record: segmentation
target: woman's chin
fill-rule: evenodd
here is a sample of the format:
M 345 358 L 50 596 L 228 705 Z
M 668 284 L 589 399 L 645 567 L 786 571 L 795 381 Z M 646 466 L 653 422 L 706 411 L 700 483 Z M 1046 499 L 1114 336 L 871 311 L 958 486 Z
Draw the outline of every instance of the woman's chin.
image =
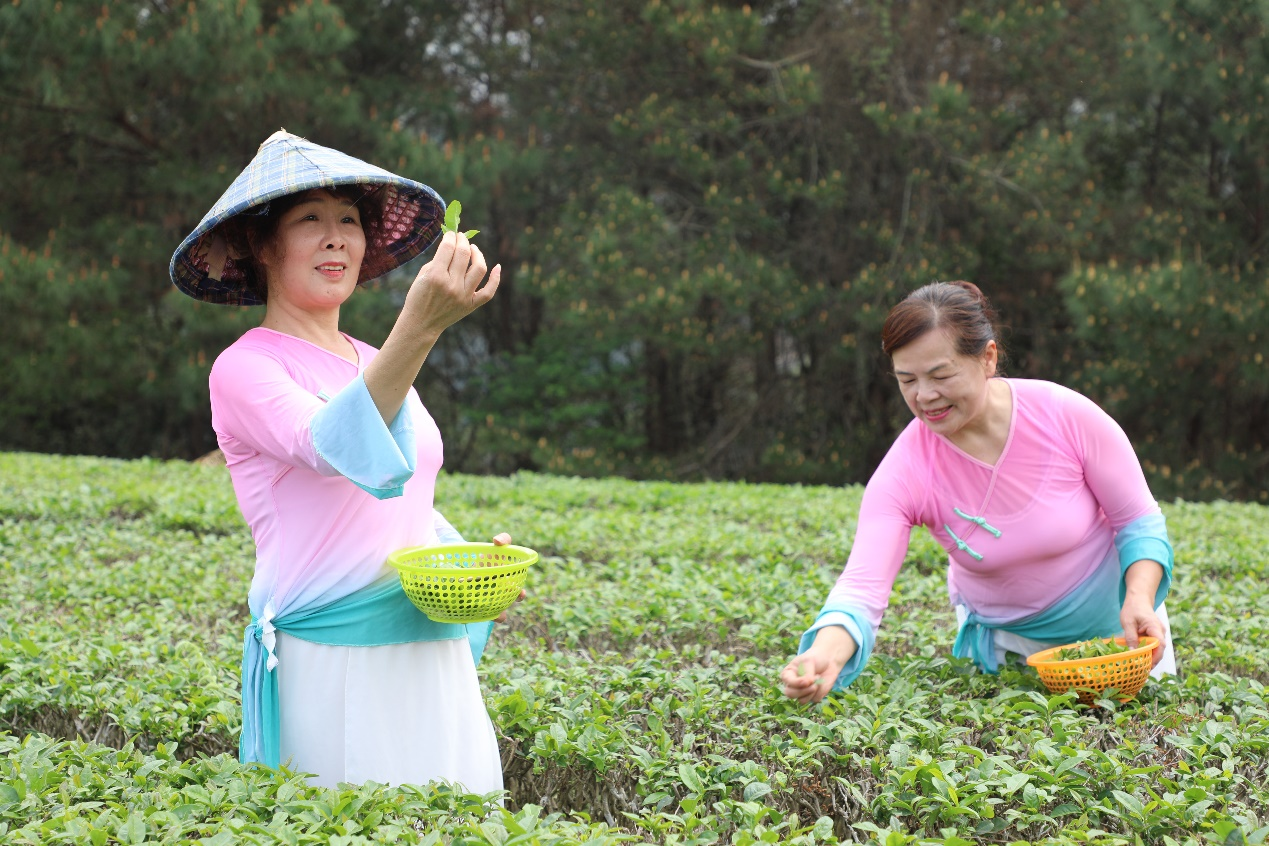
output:
M 332 286 L 325 291 L 316 299 L 320 307 L 328 308 L 340 306 L 349 300 L 353 294 L 356 288 L 355 283 L 351 285 L 340 284 Z

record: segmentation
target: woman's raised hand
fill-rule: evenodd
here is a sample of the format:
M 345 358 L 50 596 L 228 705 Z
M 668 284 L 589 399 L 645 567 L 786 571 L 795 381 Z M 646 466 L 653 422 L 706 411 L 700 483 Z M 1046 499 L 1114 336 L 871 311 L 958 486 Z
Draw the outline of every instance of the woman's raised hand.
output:
M 384 422 L 390 424 L 400 409 L 427 356 L 443 331 L 492 299 L 497 290 L 501 274 L 501 266 L 495 266 L 484 286 L 480 287 L 486 271 L 486 264 L 482 253 L 461 233 L 447 232 L 443 237 L 434 257 L 420 270 L 407 294 L 404 307 L 379 353 L 364 371 L 365 384 Z
M 460 232 L 445 232 L 433 258 L 420 269 L 407 295 L 403 316 L 425 335 L 432 338 L 491 300 L 496 293 L 500 282 L 501 265 L 495 266 L 483 287 L 487 266 L 483 253 Z

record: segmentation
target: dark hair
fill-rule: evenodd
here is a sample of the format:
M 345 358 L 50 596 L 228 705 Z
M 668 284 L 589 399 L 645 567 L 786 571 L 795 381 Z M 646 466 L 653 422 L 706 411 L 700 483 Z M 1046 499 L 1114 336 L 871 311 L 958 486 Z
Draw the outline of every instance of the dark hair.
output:
M 358 208 L 361 226 L 366 235 L 366 255 L 363 259 L 363 267 L 372 259 L 371 252 L 375 248 L 372 235 L 381 225 L 382 209 L 375 186 L 346 185 L 326 188 L 309 189 L 275 198 L 259 209 L 254 208 L 238 214 L 221 225 L 231 256 L 242 256 L 236 260 L 245 266 L 244 285 L 264 303 L 268 299 L 266 267 L 262 257 L 274 242 L 281 218 L 313 190 L 324 191 Z
M 980 356 L 989 341 L 996 341 L 999 362 L 1004 362 L 1004 350 L 995 327 L 996 315 L 987 298 L 977 286 L 967 281 L 931 282 L 914 291 L 889 312 L 882 329 L 882 349 L 888 356 L 930 331 L 940 328 L 948 333 L 960 355 Z

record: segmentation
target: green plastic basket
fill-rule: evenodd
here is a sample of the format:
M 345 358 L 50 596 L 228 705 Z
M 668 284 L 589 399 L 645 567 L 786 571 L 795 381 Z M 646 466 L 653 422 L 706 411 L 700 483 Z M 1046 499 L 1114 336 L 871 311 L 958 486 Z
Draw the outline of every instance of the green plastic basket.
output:
M 516 601 L 526 580 L 528 568 L 540 558 L 535 550 L 513 545 L 496 546 L 490 543 L 463 543 L 401 549 L 391 554 L 386 562 L 398 571 L 404 591 L 413 604 L 434 621 L 446 623 L 467 623 L 493 620 Z

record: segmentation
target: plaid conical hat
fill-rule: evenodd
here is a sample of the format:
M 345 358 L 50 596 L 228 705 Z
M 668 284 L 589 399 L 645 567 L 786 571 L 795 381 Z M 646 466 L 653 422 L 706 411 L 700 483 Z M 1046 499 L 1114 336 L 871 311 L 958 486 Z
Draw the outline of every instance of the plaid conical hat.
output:
M 233 255 L 219 226 L 236 215 L 251 210 L 255 213 L 267 213 L 267 205 L 272 199 L 315 188 L 360 185 L 379 191 L 383 212 L 381 224 L 367 230 L 367 248 L 358 279 L 360 284 L 382 275 L 424 252 L 440 234 L 445 210 L 441 196 L 431 188 L 332 149 L 318 145 L 281 130 L 268 138 L 260 147 L 256 155 L 173 254 L 169 272 L 176 287 L 189 296 L 206 302 L 235 305 L 259 305 L 263 301 L 248 287 L 254 273 L 251 263 Z

